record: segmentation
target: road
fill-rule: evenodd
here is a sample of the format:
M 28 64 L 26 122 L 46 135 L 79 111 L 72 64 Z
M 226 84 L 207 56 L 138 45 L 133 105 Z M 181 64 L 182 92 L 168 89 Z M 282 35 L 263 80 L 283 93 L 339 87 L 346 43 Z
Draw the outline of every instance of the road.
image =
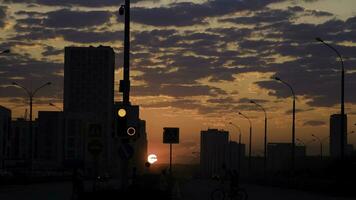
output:
M 70 182 L 63 182 L 59 183 L 53 183 L 41 184 L 10 186 L 0 186 L 0 200 L 16 200 L 20 199 L 33 200 L 70 200 L 71 196 L 72 187 Z M 252 185 L 243 185 L 249 196 L 249 200 L 261 200 L 265 199 L 282 200 L 352 200 L 345 198 L 329 197 L 316 194 L 313 194 L 301 191 L 292 190 Z M 199 180 L 193 180 L 181 185 L 175 194 L 182 200 L 210 200 L 210 193 L 218 186 L 216 182 Z
M 255 185 L 242 185 L 241 187 L 245 188 L 248 194 L 248 200 L 261 200 L 265 199 L 278 200 L 352 200 L 347 198 L 333 197 L 324 196 L 317 194 L 313 194 L 306 192 L 294 190 L 284 189 L 272 187 L 259 186 Z M 195 200 L 199 199 L 210 200 L 210 193 L 219 186 L 218 183 L 212 181 L 194 180 L 187 183 L 181 187 L 180 192 L 182 199 L 187 200 Z

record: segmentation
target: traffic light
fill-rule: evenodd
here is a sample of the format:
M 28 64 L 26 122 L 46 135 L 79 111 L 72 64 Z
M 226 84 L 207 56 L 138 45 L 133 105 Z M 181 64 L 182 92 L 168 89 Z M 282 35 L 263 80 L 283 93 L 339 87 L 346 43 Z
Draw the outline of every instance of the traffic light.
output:
M 117 111 L 116 115 L 116 119 L 117 123 L 116 122 L 117 135 L 118 137 L 122 137 L 126 136 L 127 128 L 128 115 L 127 110 L 126 108 L 122 106 L 123 107 L 119 107 L 115 110 Z
M 124 106 L 121 104 L 116 104 L 115 109 L 116 128 L 116 132 L 117 136 L 122 138 L 137 139 L 139 136 L 139 125 L 140 121 L 139 116 L 139 110 L 138 106 L 134 106 L 130 105 Z

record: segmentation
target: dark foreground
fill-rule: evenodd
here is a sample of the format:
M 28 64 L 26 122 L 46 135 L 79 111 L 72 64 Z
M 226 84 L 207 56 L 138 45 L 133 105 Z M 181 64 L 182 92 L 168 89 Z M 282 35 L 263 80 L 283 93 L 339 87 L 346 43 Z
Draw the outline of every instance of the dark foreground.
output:
M 26 185 L 6 186 L 1 186 L 0 191 L 0 200 L 16 200 L 20 199 L 33 200 L 70 200 L 72 196 L 72 186 L 70 182 L 61 182 L 59 183 L 46 183 Z M 319 194 L 315 194 L 301 191 L 253 185 L 243 185 L 249 196 L 248 200 L 259 200 L 263 199 L 286 200 L 284 199 L 293 200 L 347 200 L 352 198 L 346 198 L 326 196 Z M 100 199 L 98 200 L 111 199 L 152 199 L 156 200 L 161 199 L 170 199 L 158 190 L 152 189 L 142 189 L 135 188 L 128 192 L 123 193 L 117 190 L 113 190 L 93 192 L 91 183 L 86 183 L 86 191 L 84 194 L 82 199 L 88 200 L 93 199 Z M 215 188 L 219 187 L 219 183 L 214 181 L 202 180 L 191 180 L 179 184 L 175 187 L 172 199 L 191 200 L 203 199 L 204 200 L 210 200 L 210 194 Z

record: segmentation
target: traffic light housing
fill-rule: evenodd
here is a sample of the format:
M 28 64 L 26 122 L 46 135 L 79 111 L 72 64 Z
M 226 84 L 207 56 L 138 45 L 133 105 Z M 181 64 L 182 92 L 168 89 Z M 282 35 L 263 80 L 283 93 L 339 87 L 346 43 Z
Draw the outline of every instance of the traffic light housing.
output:
M 115 123 L 116 135 L 121 138 L 136 139 L 139 137 L 139 131 L 140 133 L 139 126 L 140 122 L 139 115 L 139 107 L 137 106 L 127 105 L 125 106 L 120 103 L 115 105 L 115 116 L 114 118 L 116 122 Z
M 116 131 L 118 137 L 124 137 L 127 129 L 127 109 L 124 107 L 118 107 L 116 110 Z

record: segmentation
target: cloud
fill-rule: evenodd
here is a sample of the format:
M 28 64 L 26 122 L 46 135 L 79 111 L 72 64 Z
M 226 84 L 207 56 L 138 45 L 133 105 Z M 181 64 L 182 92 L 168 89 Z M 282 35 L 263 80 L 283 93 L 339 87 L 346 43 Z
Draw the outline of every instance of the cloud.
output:
M 199 4 L 187 2 L 175 3 L 170 4 L 168 7 L 159 7 L 149 8 L 137 7 L 132 9 L 133 15 L 132 20 L 137 23 L 139 23 L 154 26 L 188 26 L 202 24 L 206 23 L 204 20 L 209 17 L 214 17 L 221 16 L 232 13 L 245 10 L 255 10 L 260 9 L 273 2 L 278 2 L 278 0 L 264 0 L 266 1 L 250 0 L 247 1 L 243 0 L 210 0 L 203 3 Z
M 216 96 L 222 94 L 226 94 L 226 92 L 218 88 L 202 85 L 194 85 L 190 86 L 176 85 L 163 85 L 159 86 L 149 85 L 147 86 L 133 87 L 132 90 L 134 95 L 142 96 L 161 95 L 165 95 L 175 97 L 181 97 L 202 96 Z
M 58 10 L 46 13 L 47 17 L 43 20 L 43 25 L 47 27 L 54 28 L 82 28 L 101 25 L 106 23 L 109 22 L 110 16 L 111 18 L 111 13 L 106 11 L 75 11 L 67 9 L 60 9 L 62 10 Z
M 326 122 L 322 121 L 314 120 L 309 120 L 311 121 L 306 121 L 302 124 L 305 126 L 321 126 L 326 125 Z
M 142 86 L 136 86 L 132 88 L 134 96 L 166 95 L 178 98 L 188 98 L 194 96 L 211 96 L 207 103 L 214 104 L 221 104 L 222 109 L 235 104 L 235 100 L 219 96 L 228 94 L 225 90 L 200 83 L 203 79 L 213 83 L 234 82 L 237 74 L 252 72 L 269 73 L 282 78 L 293 86 L 297 95 L 306 99 L 310 106 L 331 106 L 339 103 L 339 64 L 331 50 L 314 41 L 315 36 L 320 36 L 335 46 L 343 55 L 353 58 L 344 61 L 348 72 L 346 78 L 346 101 L 350 103 L 356 103 L 356 94 L 352 92 L 356 76 L 354 72 L 356 64 L 354 57 L 355 47 L 342 45 L 342 42 L 355 42 L 356 17 L 350 18 L 344 21 L 333 18 L 332 13 L 325 13 L 296 6 L 281 10 L 267 7 L 270 3 L 281 1 L 275 0 L 260 1 L 254 0 L 249 1 L 227 0 L 210 0 L 199 4 L 186 2 L 174 3 L 159 7 L 144 7 L 138 4 L 132 7 L 132 22 L 151 26 L 132 26 L 132 69 L 140 73 L 133 77 L 133 81 L 145 82 Z M 36 44 L 45 43 L 47 39 L 52 39 L 60 37 L 70 44 L 89 45 L 88 43 L 108 43 L 123 39 L 122 31 L 112 30 L 110 20 L 113 15 L 112 11 L 87 9 L 76 10 L 72 8 L 54 7 L 51 12 L 44 13 L 20 11 L 16 13 L 17 17 L 16 34 L 10 41 L 24 42 Z M 262 89 L 267 89 L 270 95 L 281 99 L 290 97 L 291 93 L 285 86 L 272 80 L 257 80 L 255 84 Z M 101 1 L 68 1 L 61 1 L 63 6 L 74 5 L 97 7 L 110 4 L 114 2 L 109 0 Z M 331 19 L 321 24 L 303 23 L 296 23 L 292 20 L 305 16 L 326 17 Z M 44 46 L 43 56 L 59 55 L 61 50 L 56 47 Z M 31 1 L 43 5 L 60 5 L 59 1 Z M 198 109 L 203 112 L 210 112 L 203 106 Z M 247 107 L 243 104 L 238 108 L 245 109 L 257 109 Z M 189 107 L 189 103 L 180 102 L 180 105 Z M 121 55 L 117 60 L 120 66 L 122 61 Z M 207 24 L 203 26 L 195 26 L 195 29 L 189 28 L 200 24 Z M 118 47 L 117 51 L 122 53 L 122 47 Z M 7 78 L 21 75 L 13 74 Z M 241 28 L 241 24 L 248 25 Z M 220 22 L 217 27 L 215 22 Z M 25 66 L 29 63 L 25 60 Z
M 3 6 L 0 6 L 0 27 L 4 27 L 5 25 L 5 21 L 7 16 L 6 11 L 7 11 L 7 7 Z
M 11 83 L 15 81 L 20 84 L 25 86 L 29 89 L 33 89 L 38 86 L 50 81 L 52 85 L 41 90 L 35 97 L 46 97 L 55 99 L 62 94 L 63 88 L 63 77 L 61 74 L 63 67 L 63 63 L 54 63 L 50 61 L 32 59 L 28 58 L 28 55 L 21 55 L 14 53 L 12 54 L 5 59 L 5 58 L 0 57 L 0 61 L 2 64 L 1 70 L 2 72 L 0 82 L 0 97 L 27 97 L 23 90 L 15 87 L 11 86 Z M 14 77 L 24 77 L 20 79 L 14 79 Z
M 25 3 L 29 4 L 29 3 L 41 5 L 52 6 L 74 6 L 91 7 L 95 8 L 98 7 L 117 6 L 121 6 L 119 5 L 124 4 L 124 0 L 54 0 L 56 1 L 50 0 L 4 0 L 5 3 Z M 142 0 L 130 0 L 131 3 L 135 3 L 139 2 L 144 0 Z M 146 1 L 156 2 L 160 0 L 145 0 Z

